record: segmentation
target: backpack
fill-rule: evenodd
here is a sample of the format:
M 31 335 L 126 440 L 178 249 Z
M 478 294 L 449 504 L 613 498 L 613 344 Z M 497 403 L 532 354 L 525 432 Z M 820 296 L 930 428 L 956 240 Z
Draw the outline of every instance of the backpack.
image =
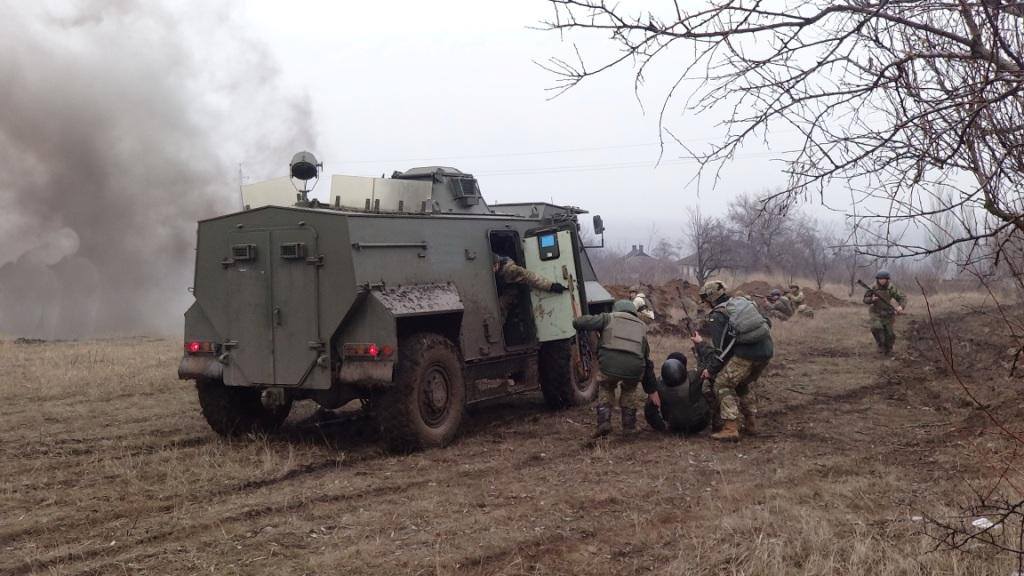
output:
M 715 308 L 724 312 L 728 318 L 729 324 L 729 331 L 737 343 L 746 344 L 759 342 L 770 336 L 770 326 L 767 319 L 762 316 L 754 303 L 743 297 L 733 297 Z

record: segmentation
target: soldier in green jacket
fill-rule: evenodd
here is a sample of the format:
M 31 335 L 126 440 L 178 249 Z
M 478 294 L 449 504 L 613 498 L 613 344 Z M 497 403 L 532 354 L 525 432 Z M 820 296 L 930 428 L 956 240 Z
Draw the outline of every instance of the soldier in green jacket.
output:
M 493 260 L 493 270 L 498 281 L 499 305 L 504 317 L 511 311 L 518 300 L 519 294 L 518 290 L 512 289 L 511 285 L 524 285 L 539 291 L 562 293 L 567 289 L 565 285 L 549 280 L 516 264 L 510 257 L 494 255 Z
M 638 318 L 636 307 L 628 300 L 615 301 L 612 313 L 582 316 L 572 321 L 575 329 L 585 331 L 601 331 L 598 349 L 598 360 L 599 370 L 598 381 L 600 398 L 597 407 L 597 426 L 596 437 L 608 435 L 611 431 L 611 406 L 615 404 L 617 390 L 623 431 L 629 433 L 636 431 L 636 416 L 638 405 L 637 387 L 644 375 L 649 349 L 644 322 Z
M 892 284 L 890 272 L 884 269 L 877 271 L 875 284 L 864 293 L 863 303 L 869 306 L 869 313 L 871 320 L 871 331 L 878 347 L 879 352 L 887 355 L 891 353 L 895 342 L 894 324 L 896 316 L 903 313 L 903 307 L 905 303 L 905 296 Z

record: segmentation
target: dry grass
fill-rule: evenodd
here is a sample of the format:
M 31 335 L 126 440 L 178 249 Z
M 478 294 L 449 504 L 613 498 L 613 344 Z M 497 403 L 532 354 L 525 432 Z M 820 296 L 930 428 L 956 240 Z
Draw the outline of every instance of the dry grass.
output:
M 534 394 L 471 410 L 466 431 L 454 447 L 402 457 L 383 454 L 370 426 L 358 421 L 320 428 L 305 425 L 297 413 L 281 435 L 226 443 L 212 434 L 200 417 L 192 386 L 175 380 L 179 343 L 141 339 L 33 345 L 0 344 L 2 438 L 0 449 L 0 574 L 311 574 L 342 573 L 593 574 L 653 572 L 660 574 L 1010 574 L 1009 559 L 973 550 L 959 553 L 935 552 L 917 515 L 953 515 L 967 492 L 967 481 L 981 486 L 999 472 L 988 466 L 1006 448 L 906 333 L 923 331 L 917 316 L 907 317 L 898 361 L 876 358 L 861 307 L 824 310 L 815 320 L 781 323 L 775 331 L 779 354 L 762 384 L 764 436 L 731 447 L 645 432 L 638 438 L 588 442 L 593 417 L 589 408 L 551 414 Z M 688 344 L 668 337 L 652 342 L 657 359 Z M 1008 381 L 985 392 L 995 399 L 1021 387 Z M 948 313 L 957 313 L 964 301 L 950 297 Z

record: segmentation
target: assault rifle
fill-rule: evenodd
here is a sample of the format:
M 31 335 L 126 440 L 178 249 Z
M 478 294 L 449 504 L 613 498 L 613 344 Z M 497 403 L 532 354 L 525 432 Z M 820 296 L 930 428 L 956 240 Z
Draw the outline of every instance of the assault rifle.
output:
M 688 336 L 692 336 L 695 332 L 693 325 L 693 321 L 685 302 L 687 297 L 679 286 L 676 284 L 676 289 L 680 299 L 680 305 L 684 314 L 682 321 L 687 332 Z
M 887 299 L 877 295 L 877 289 L 868 285 L 858 278 L 856 281 L 857 284 L 867 290 L 870 294 L 878 296 L 878 301 L 882 302 L 891 309 L 894 313 L 898 314 L 900 313 L 896 307 Z

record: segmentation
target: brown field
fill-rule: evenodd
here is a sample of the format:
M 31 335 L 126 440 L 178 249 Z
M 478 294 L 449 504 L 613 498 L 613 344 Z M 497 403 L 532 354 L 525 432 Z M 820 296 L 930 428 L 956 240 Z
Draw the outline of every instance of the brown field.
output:
M 1019 488 L 1024 476 L 1010 444 L 970 402 L 940 364 L 920 302 L 902 325 L 896 360 L 876 357 L 861 307 L 822 310 L 814 321 L 792 321 L 776 329 L 778 356 L 760 386 L 763 435 L 732 446 L 645 431 L 636 437 L 588 442 L 594 418 L 590 407 L 555 413 L 545 410 L 539 393 L 471 409 L 463 434 L 452 447 L 406 456 L 385 454 L 368 419 L 350 418 L 317 426 L 308 407 L 297 407 L 281 434 L 229 443 L 212 434 L 200 415 L 193 386 L 175 379 L 180 342 L 144 339 L 34 344 L 0 343 L 0 573 L 5 574 L 705 574 L 1011 574 L 1012 558 L 975 546 L 960 552 L 938 551 L 922 517 L 955 518 L 974 490 L 988 489 L 1002 472 Z M 952 326 L 970 385 L 999 418 L 1020 430 L 1024 415 L 1024 380 L 1008 377 L 1010 359 L 996 321 L 946 301 L 940 317 Z M 654 342 L 658 360 L 683 342 L 665 337 Z

